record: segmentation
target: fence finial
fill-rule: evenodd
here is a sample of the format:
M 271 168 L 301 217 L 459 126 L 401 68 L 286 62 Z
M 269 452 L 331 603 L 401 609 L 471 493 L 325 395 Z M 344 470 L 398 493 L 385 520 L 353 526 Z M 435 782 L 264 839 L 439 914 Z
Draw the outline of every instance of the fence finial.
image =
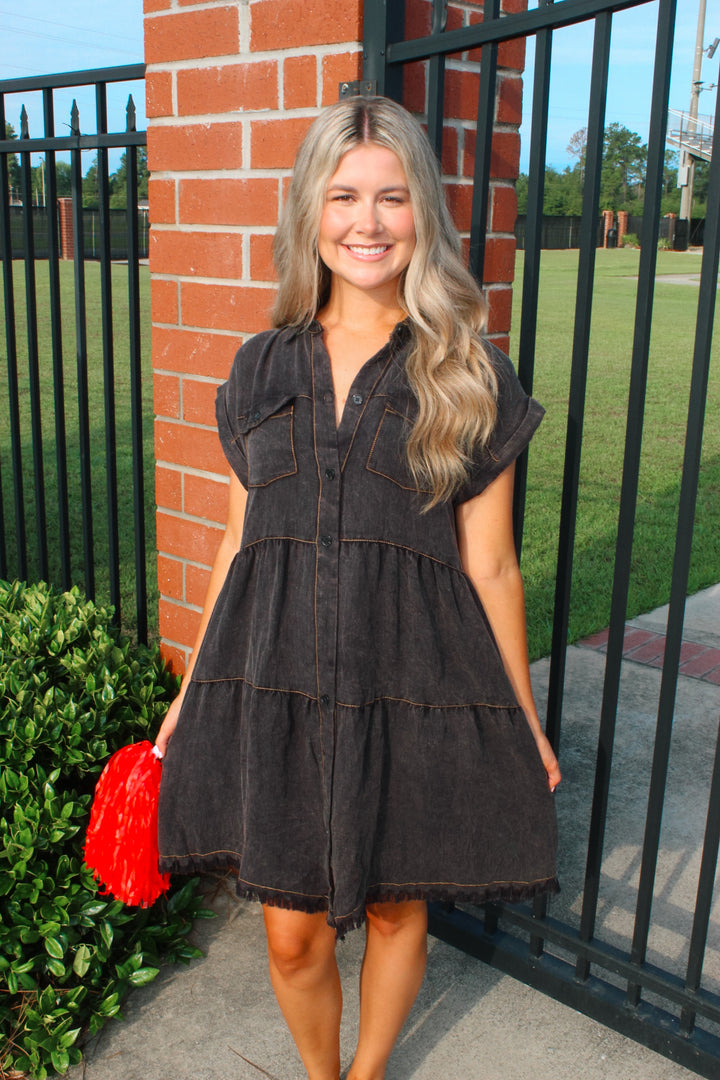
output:
M 29 139 L 29 130 L 28 115 L 25 107 L 23 103 L 21 110 L 21 117 L 20 115 L 21 126 L 20 139 Z
M 79 110 L 75 99 L 73 99 L 71 111 L 71 136 L 80 135 L 79 114 Z
M 132 95 L 130 93 L 128 100 L 126 111 L 126 132 L 132 132 L 136 131 L 136 109 Z

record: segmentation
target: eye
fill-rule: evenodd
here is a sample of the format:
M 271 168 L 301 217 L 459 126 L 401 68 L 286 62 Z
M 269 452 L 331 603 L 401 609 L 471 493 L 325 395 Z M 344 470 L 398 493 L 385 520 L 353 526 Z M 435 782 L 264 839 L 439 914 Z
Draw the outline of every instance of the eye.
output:
M 344 203 L 350 203 L 354 197 L 349 193 L 341 193 L 331 196 L 331 201 L 335 202 Z

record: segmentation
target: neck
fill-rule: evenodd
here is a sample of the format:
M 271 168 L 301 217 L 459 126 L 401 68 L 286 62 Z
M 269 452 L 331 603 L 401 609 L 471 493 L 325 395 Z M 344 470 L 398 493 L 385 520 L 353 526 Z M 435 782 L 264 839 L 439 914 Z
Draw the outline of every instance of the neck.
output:
M 343 327 L 351 331 L 371 332 L 384 329 L 390 330 L 400 321 L 405 318 L 406 313 L 398 303 L 396 287 L 382 295 L 377 295 L 348 287 L 346 283 L 337 283 L 333 281 L 330 298 L 325 306 L 318 314 L 318 320 L 327 328 Z

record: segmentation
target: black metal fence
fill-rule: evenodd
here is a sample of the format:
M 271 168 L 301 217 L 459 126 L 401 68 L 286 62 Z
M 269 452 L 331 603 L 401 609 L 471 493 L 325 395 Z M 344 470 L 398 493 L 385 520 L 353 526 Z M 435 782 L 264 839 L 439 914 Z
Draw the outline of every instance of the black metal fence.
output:
M 134 99 L 128 98 L 125 131 L 108 131 L 108 85 L 144 79 L 144 64 L 0 81 L 0 239 L 7 372 L 0 437 L 0 576 L 46 579 L 64 588 L 80 583 L 89 597 L 112 603 L 116 618 L 146 641 L 148 621 L 145 485 L 147 464 L 144 454 L 144 396 L 141 346 L 140 219 L 138 212 L 138 151 L 146 142 L 145 132 L 136 131 Z M 61 88 L 93 87 L 95 98 L 94 134 L 83 134 L 75 101 L 69 119 L 69 134 L 57 135 L 54 94 Z M 118 250 L 109 198 L 108 152 L 115 148 L 125 150 L 126 194 L 121 267 L 112 264 Z M 62 152 L 70 156 L 73 261 L 67 262 L 69 238 L 61 240 L 58 219 L 56 155 Z M 19 138 L 6 139 L 6 103 L 37 92 L 42 95 L 44 131 L 31 134 L 23 105 Z M 82 206 L 83 175 L 82 153 L 96 151 L 99 210 L 89 224 Z M 19 167 L 22 205 L 22 243 L 13 238 L 14 211 L 9 202 L 10 173 Z M 43 155 L 46 214 L 33 210 L 32 155 Z M 89 240 L 96 263 L 86 264 Z M 76 363 L 69 365 L 66 354 L 73 351 Z M 120 568 L 130 566 L 132 582 Z
M 578 248 L 580 239 L 581 217 L 543 215 L 541 229 L 540 242 L 542 249 L 554 250 Z M 516 219 L 515 230 L 515 237 L 518 250 L 524 250 L 527 222 L 527 215 L 519 214 Z M 599 217 L 597 223 L 596 243 L 599 247 L 603 246 L 603 218 Z
M 698 898 L 684 933 L 680 958 L 649 963 L 659 855 L 698 483 L 720 249 L 720 149 L 713 147 L 694 348 L 684 362 L 692 372 L 662 681 L 652 732 L 646 737 L 648 789 L 644 834 L 637 854 L 638 880 L 632 863 L 626 874 L 634 900 L 635 914 L 625 913 L 631 932 L 611 938 L 605 932 L 607 863 L 603 864 L 611 777 L 618 733 L 621 661 L 629 591 L 647 384 L 676 0 L 659 0 L 648 149 L 644 212 L 638 231 L 641 245 L 628 399 L 614 407 L 628 408 L 607 653 L 596 740 L 592 799 L 585 822 L 573 820 L 573 833 L 587 826 L 587 844 L 578 871 L 579 889 L 564 919 L 550 917 L 547 906 L 432 911 L 431 929 L 437 935 L 709 1077 L 720 1076 L 720 993 L 704 969 L 720 836 L 720 743 L 701 795 L 707 814 L 693 838 L 698 853 L 692 870 Z M 547 140 L 553 36 L 559 28 L 591 20 L 594 32 L 573 336 L 547 708 L 547 735 L 559 747 L 566 676 L 568 627 L 583 436 L 604 131 L 613 16 L 621 10 L 642 5 L 646 0 L 540 0 L 530 11 L 500 16 L 500 0 L 485 0 L 483 22 L 446 32 L 443 0 L 433 0 L 433 32 L 427 37 L 404 41 L 402 0 L 365 0 L 363 83 L 371 90 L 400 98 L 403 64 L 428 60 L 427 129 L 439 154 L 443 138 L 443 79 L 447 56 L 469 49 L 482 49 L 469 265 L 482 282 L 490 173 L 490 145 L 494 118 L 498 43 L 534 36 L 535 60 L 531 100 L 530 164 L 518 353 L 518 374 L 528 390 L 533 384 L 543 224 L 543 189 Z M 517 521 L 521 524 L 525 485 L 523 467 L 518 480 Z M 568 750 L 576 733 L 566 732 Z
M 82 212 L 84 256 L 85 260 L 100 260 L 103 248 L 102 243 L 103 232 L 100 209 L 84 208 Z M 110 259 L 115 260 L 127 260 L 129 253 L 129 238 L 126 209 L 111 209 L 107 211 L 109 218 L 110 242 Z M 31 211 L 32 221 L 33 249 L 35 258 L 42 260 L 50 258 L 50 245 L 49 240 L 50 224 L 48 220 L 49 206 L 33 206 Z M 12 258 L 25 260 L 25 208 L 21 205 L 11 205 L 9 209 Z M 149 248 L 149 215 L 147 207 L 138 207 L 137 213 L 138 255 L 140 259 L 147 259 Z M 60 233 L 60 257 L 65 258 L 67 253 L 63 251 L 63 237 Z M 59 216 L 54 228 L 59 228 Z M 72 249 L 68 256 L 72 259 Z

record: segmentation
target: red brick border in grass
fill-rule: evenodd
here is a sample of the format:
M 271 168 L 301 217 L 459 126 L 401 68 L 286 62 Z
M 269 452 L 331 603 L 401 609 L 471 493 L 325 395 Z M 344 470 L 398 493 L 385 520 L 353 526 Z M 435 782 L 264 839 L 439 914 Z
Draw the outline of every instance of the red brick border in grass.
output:
M 720 685 L 720 649 L 688 640 L 681 644 L 679 673 L 686 676 L 697 678 Z M 623 659 L 630 660 L 658 668 L 662 667 L 666 640 L 665 635 L 627 624 L 625 630 L 623 645 Z M 608 631 L 607 629 L 578 642 L 579 646 L 590 648 L 603 653 L 607 651 Z

